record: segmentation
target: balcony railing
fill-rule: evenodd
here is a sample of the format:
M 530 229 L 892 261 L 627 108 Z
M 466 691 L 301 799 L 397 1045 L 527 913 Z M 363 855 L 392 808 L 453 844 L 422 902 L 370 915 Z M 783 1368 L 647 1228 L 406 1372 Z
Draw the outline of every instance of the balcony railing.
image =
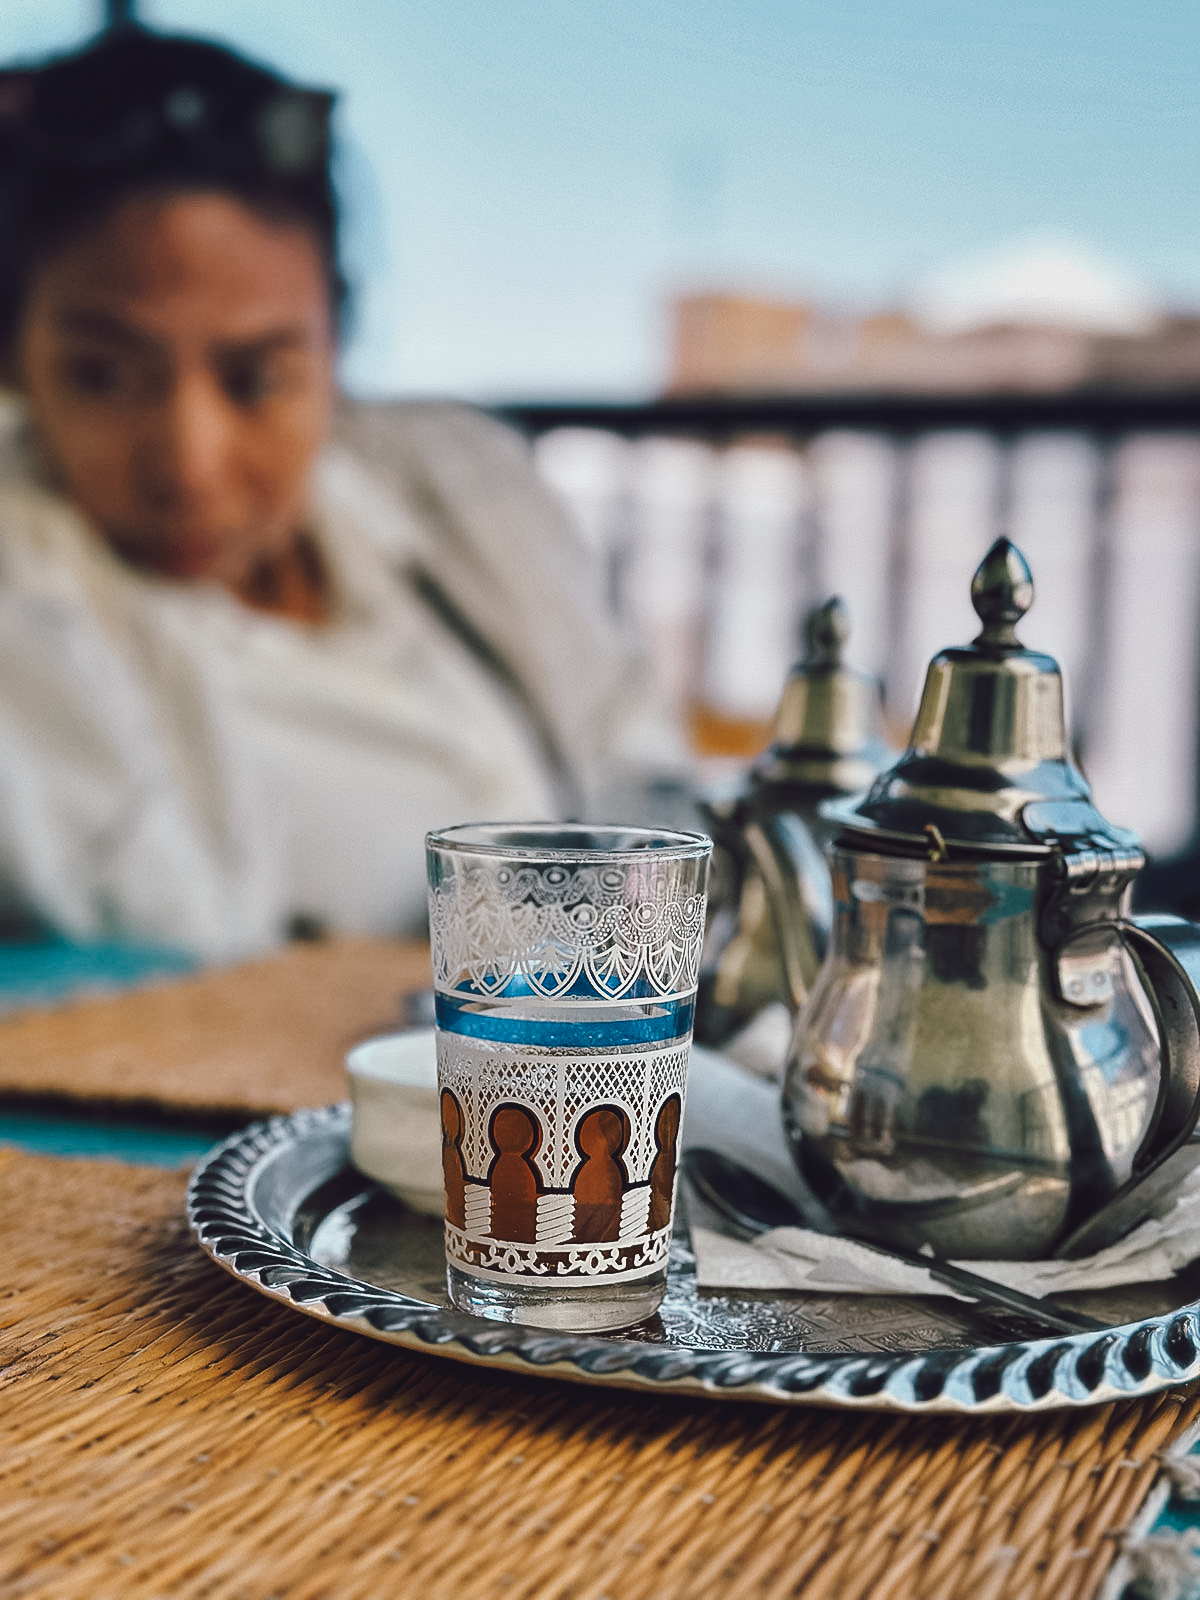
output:
M 846 597 L 855 621 L 851 657 L 882 677 L 892 732 L 903 737 L 930 653 L 976 631 L 966 591 L 974 564 L 997 532 L 1006 532 L 1024 548 L 1034 570 L 1039 600 L 1022 630 L 1027 643 L 1057 655 L 1064 668 L 1074 743 L 1106 814 L 1141 831 L 1152 854 L 1181 868 L 1152 877 L 1159 901 L 1181 903 L 1191 893 L 1182 859 L 1196 851 L 1200 792 L 1197 731 L 1200 717 L 1200 387 L 1147 391 L 1111 388 L 1055 394 L 857 394 L 671 397 L 645 403 L 523 402 L 496 408 L 531 437 L 543 472 L 566 498 L 607 564 L 614 609 L 647 640 L 662 690 L 690 715 L 700 748 L 748 751 L 762 734 L 808 608 L 835 591 Z

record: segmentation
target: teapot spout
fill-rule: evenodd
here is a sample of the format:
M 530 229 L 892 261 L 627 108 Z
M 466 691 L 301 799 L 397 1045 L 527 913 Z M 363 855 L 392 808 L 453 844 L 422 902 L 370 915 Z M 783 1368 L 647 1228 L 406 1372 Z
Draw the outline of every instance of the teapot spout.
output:
M 695 1024 L 696 1039 L 719 1048 L 773 1006 L 794 1015 L 803 1004 L 821 966 L 829 941 L 833 910 L 830 870 L 805 821 L 795 812 L 763 812 L 743 803 L 732 818 L 716 805 L 701 805 L 702 816 L 716 843 L 714 885 L 705 962 L 702 968 Z M 782 1071 L 786 1046 L 781 1046 L 777 1070 Z

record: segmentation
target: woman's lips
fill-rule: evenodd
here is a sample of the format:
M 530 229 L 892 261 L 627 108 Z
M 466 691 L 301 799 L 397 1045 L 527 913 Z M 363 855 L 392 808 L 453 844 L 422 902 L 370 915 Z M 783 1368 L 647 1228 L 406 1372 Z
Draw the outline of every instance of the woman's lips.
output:
M 238 535 L 225 530 L 195 529 L 191 530 L 164 530 L 151 534 L 117 534 L 109 537 L 116 552 L 134 565 L 174 578 L 195 580 L 224 577 L 226 567 L 234 565 L 228 558 L 245 543 Z

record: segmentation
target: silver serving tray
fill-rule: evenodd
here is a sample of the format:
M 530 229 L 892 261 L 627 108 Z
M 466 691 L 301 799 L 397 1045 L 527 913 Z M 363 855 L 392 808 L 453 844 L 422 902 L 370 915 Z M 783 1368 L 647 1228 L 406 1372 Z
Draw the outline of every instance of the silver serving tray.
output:
M 633 1330 L 611 1335 L 572 1335 L 486 1321 L 451 1309 L 445 1293 L 441 1224 L 408 1209 L 349 1165 L 350 1107 L 341 1105 L 256 1124 L 218 1146 L 195 1171 L 187 1194 L 188 1221 L 204 1251 L 242 1282 L 296 1311 L 384 1342 L 477 1365 L 590 1384 L 677 1392 L 712 1398 L 930 1413 L 1006 1413 L 1089 1405 L 1143 1395 L 1200 1377 L 1200 1276 L 1061 1299 L 1113 1325 L 1101 1332 L 1047 1338 L 1024 1319 L 941 1298 L 702 1292 L 697 1288 L 686 1212 L 712 1222 L 693 1195 L 683 1197 L 664 1302 L 658 1315 Z

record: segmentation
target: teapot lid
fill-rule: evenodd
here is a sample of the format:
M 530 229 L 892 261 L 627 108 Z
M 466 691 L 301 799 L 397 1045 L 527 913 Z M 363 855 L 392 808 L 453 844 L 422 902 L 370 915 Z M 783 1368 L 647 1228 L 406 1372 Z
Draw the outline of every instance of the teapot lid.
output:
M 871 783 L 890 754 L 879 733 L 881 705 L 880 687 L 876 679 L 843 663 L 843 650 L 850 631 L 849 611 L 841 598 L 835 596 L 810 612 L 805 629 L 806 653 L 787 676 L 774 717 L 771 744 L 754 765 L 751 776 L 756 785 L 786 784 L 810 791 L 813 796 L 853 794 Z
M 1092 804 L 1090 787 L 1070 758 L 1067 745 L 1061 672 L 1053 657 L 1029 650 L 1016 637 L 1015 627 L 1034 601 L 1031 569 L 1017 547 L 1004 537 L 997 539 L 972 578 L 971 599 L 983 627 L 972 644 L 942 650 L 930 663 L 907 751 L 862 796 L 828 803 L 822 811 L 846 830 L 932 851 L 936 859 L 956 847 L 973 852 L 1039 855 L 1058 849 L 1086 847 L 1137 852 L 1136 835 L 1107 823 Z

